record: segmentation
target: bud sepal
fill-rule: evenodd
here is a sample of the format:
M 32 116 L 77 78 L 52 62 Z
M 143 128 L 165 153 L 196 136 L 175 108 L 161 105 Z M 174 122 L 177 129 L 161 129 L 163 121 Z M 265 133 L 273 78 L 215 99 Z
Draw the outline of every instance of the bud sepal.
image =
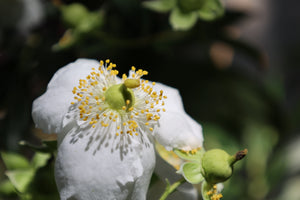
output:
M 177 149 L 173 150 L 175 151 L 173 152 L 181 158 L 188 161 L 183 163 L 177 173 L 182 174 L 186 181 L 192 184 L 197 184 L 203 181 L 204 179 L 201 172 L 202 168 L 201 163 L 202 158 L 205 152 L 203 148 L 199 148 L 191 151 L 185 151 Z
M 182 164 L 180 170 L 179 170 L 176 172 L 182 174 L 186 181 L 192 184 L 197 184 L 203 181 L 204 179 L 201 172 L 201 163 L 199 162 L 186 162 Z

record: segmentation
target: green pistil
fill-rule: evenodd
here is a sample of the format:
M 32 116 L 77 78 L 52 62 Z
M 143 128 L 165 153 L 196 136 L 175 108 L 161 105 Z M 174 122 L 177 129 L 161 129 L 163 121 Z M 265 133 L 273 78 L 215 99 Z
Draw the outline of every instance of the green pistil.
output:
M 115 110 L 120 110 L 124 108 L 124 106 L 128 109 L 134 105 L 135 99 L 133 92 L 131 89 L 126 87 L 125 84 L 119 84 L 109 87 L 105 93 L 105 100 L 111 108 Z

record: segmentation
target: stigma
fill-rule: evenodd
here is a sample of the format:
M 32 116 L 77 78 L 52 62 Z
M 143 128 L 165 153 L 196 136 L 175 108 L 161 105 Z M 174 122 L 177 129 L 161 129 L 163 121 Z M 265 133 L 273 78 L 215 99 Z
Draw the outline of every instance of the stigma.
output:
M 160 112 L 165 112 L 164 106 L 166 97 L 162 90 L 156 92 L 154 89 L 155 82 L 151 82 L 140 78 L 149 73 L 143 69 L 136 70 L 136 68 L 132 67 L 128 76 L 125 74 L 122 75 L 122 79 L 116 76 L 120 73 L 116 69 L 116 65 L 108 59 L 104 61 L 100 61 L 99 66 L 92 68 L 90 74 L 84 78 L 79 80 L 79 84 L 73 88 L 74 99 L 75 101 L 70 103 L 75 107 L 77 112 L 79 121 L 83 124 L 99 130 L 102 134 L 109 133 L 113 133 L 117 136 L 124 135 L 136 136 L 142 133 L 152 133 L 158 125 L 158 122 L 160 118 Z

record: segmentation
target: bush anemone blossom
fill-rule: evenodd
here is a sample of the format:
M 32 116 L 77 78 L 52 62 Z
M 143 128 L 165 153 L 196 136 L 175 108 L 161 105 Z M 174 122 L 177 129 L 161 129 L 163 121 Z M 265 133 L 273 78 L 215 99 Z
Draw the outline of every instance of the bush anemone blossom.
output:
M 46 92 L 34 101 L 32 113 L 36 126 L 47 133 L 56 133 L 58 137 L 58 151 L 55 166 L 55 177 L 61 200 L 72 199 L 88 200 L 105 199 L 132 199 L 141 200 L 145 199 L 151 176 L 155 166 L 155 158 L 154 141 L 156 140 L 168 150 L 175 148 L 189 151 L 201 147 L 203 142 L 201 126 L 185 113 L 179 92 L 175 89 L 162 84 L 140 79 L 149 72 L 132 67 L 128 76 L 123 74 L 122 78 L 117 77 L 119 71 L 115 70 L 116 65 L 107 60 L 100 62 L 88 59 L 79 59 L 57 71 L 48 85 Z

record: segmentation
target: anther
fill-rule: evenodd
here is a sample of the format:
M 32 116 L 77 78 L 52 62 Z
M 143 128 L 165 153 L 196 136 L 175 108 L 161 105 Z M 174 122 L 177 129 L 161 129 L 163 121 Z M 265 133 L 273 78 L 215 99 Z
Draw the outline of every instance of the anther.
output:
M 138 79 L 127 79 L 124 81 L 124 85 L 128 88 L 136 88 L 140 86 L 140 80 Z

